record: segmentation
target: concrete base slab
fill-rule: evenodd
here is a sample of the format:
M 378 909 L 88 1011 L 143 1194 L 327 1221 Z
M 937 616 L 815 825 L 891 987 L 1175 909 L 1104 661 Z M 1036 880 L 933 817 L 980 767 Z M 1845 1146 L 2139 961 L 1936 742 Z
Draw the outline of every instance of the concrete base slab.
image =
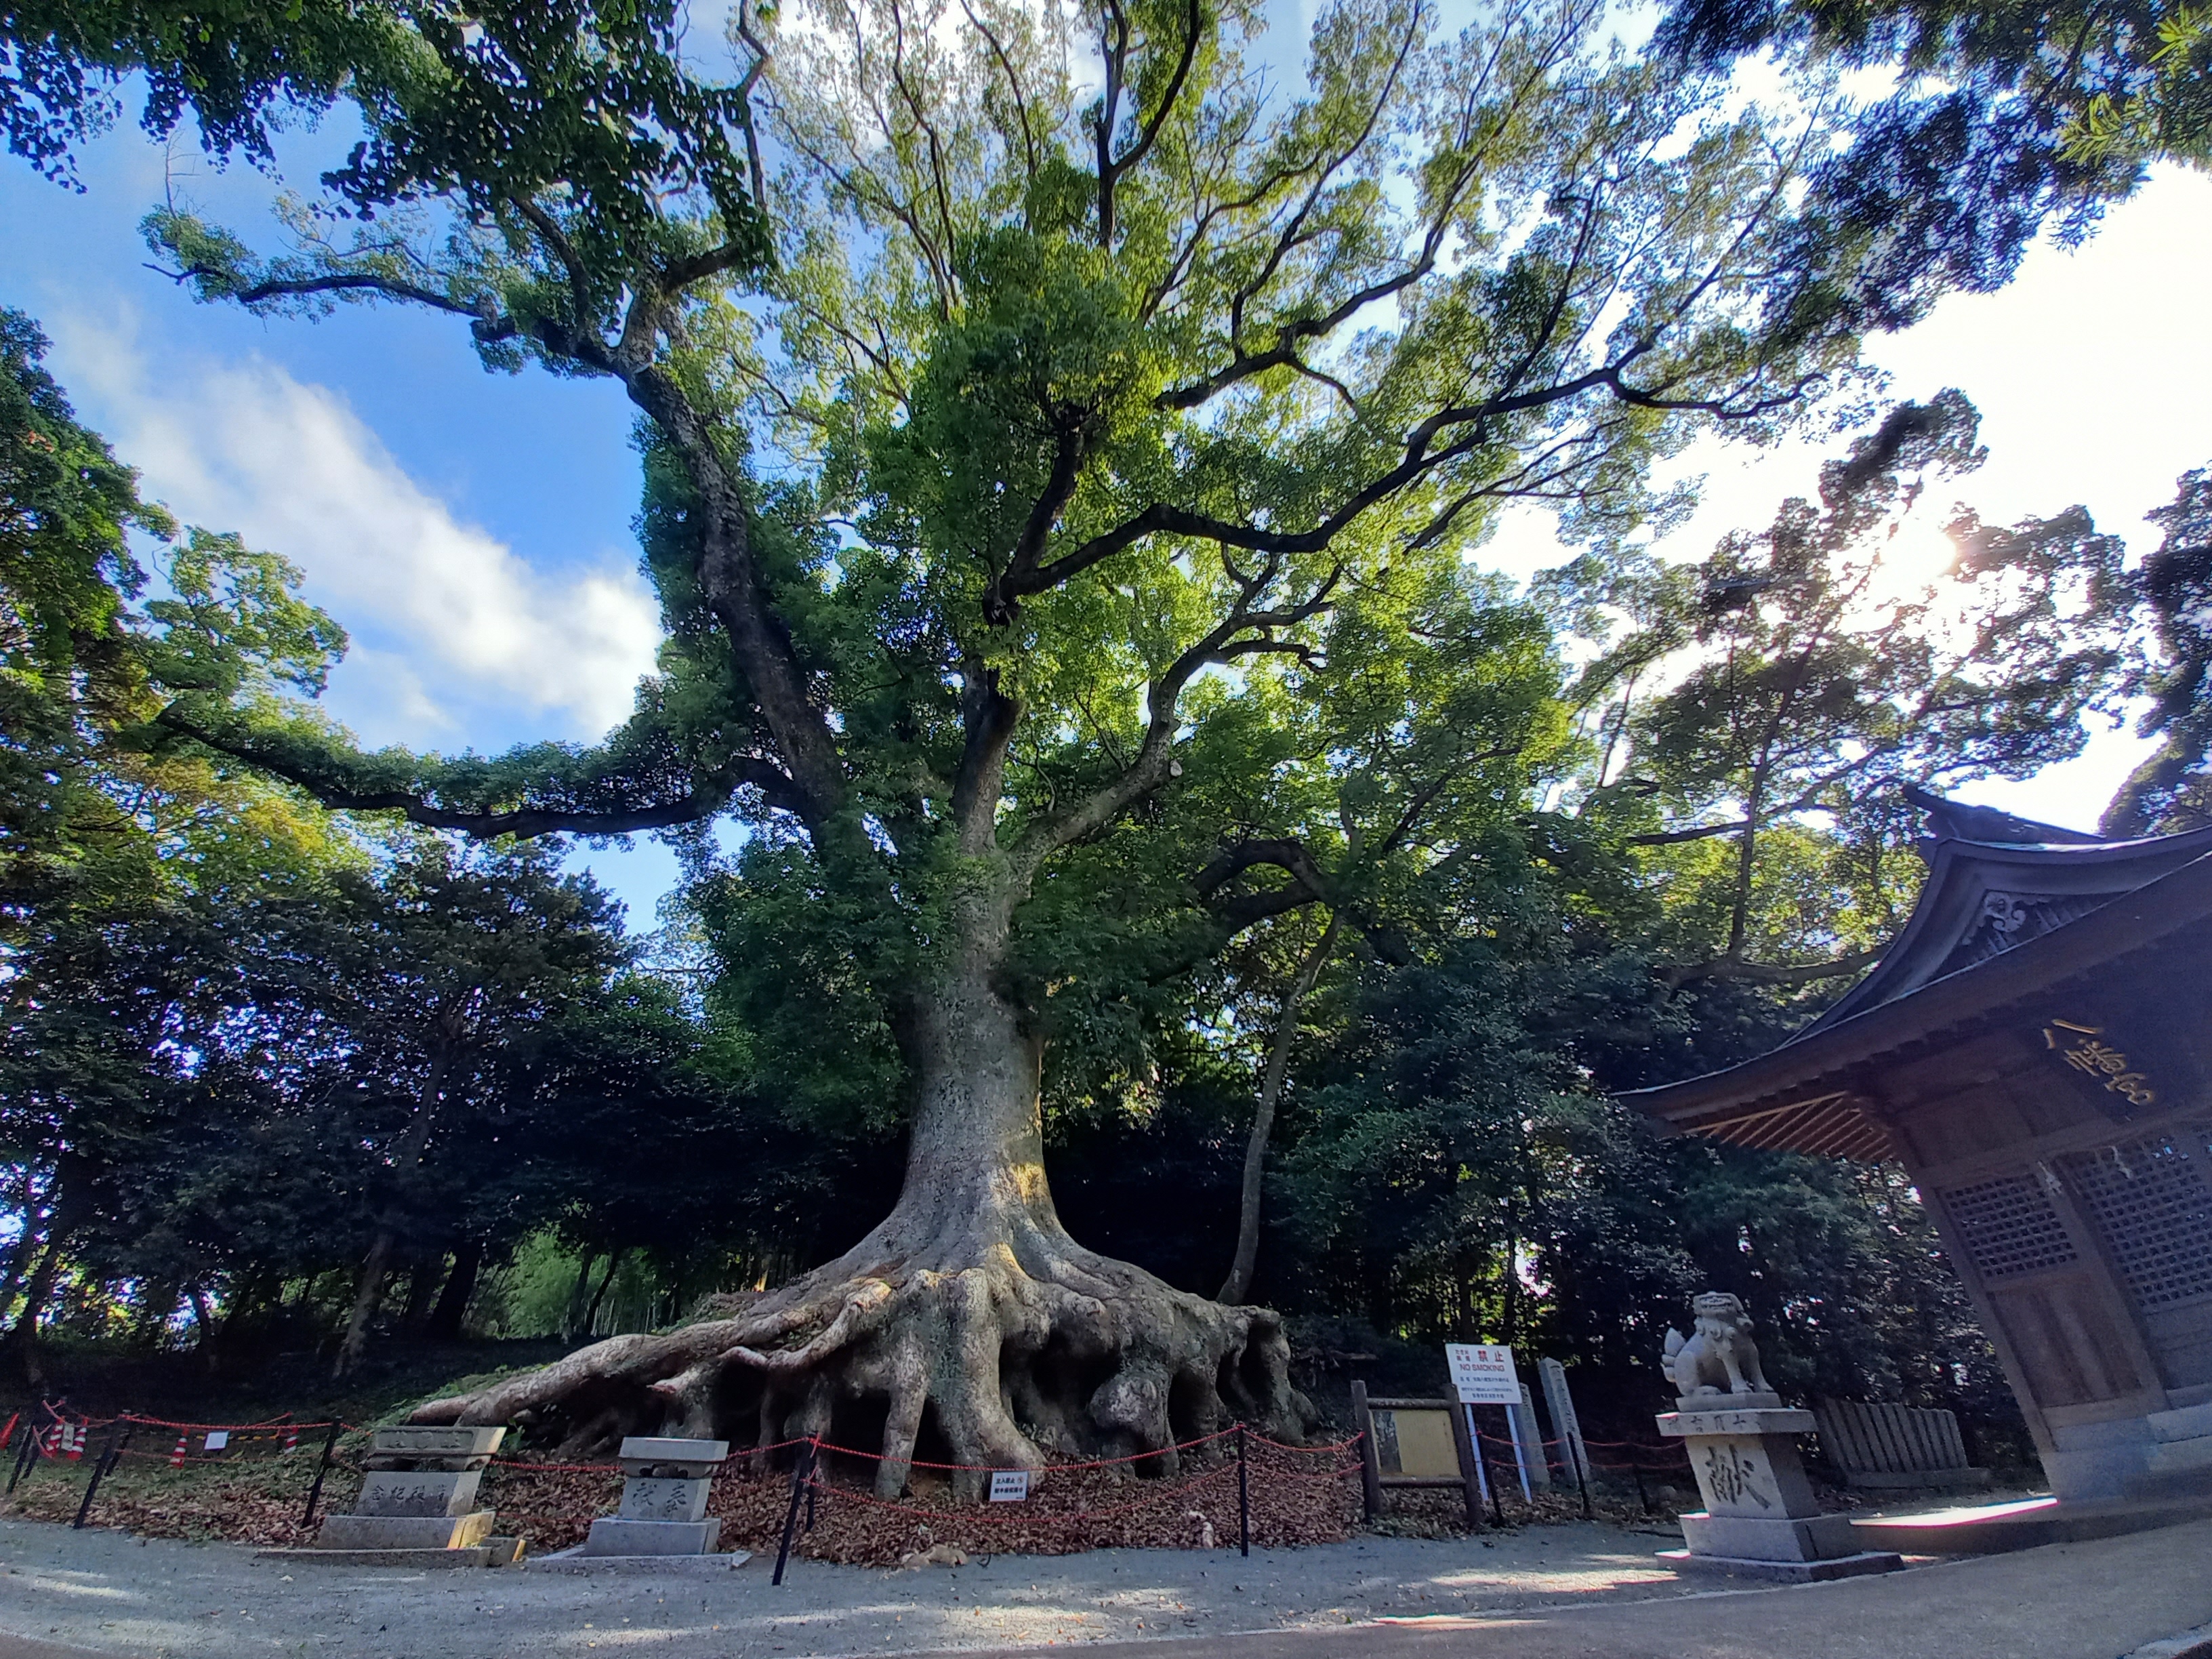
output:
M 2193 1407 L 2151 1413 L 2146 1419 L 2154 1438 L 2163 1443 L 2212 1436 L 2212 1403 L 2201 1403 Z
M 2146 1485 L 2212 1468 L 2212 1436 L 2202 1435 L 2185 1439 L 2162 1439 L 2150 1449 L 2145 1463 Z
M 1916 1554 L 1956 1555 L 1998 1553 L 2058 1542 L 2076 1542 L 2147 1531 L 2212 1515 L 2212 1494 L 2166 1499 L 2075 1502 L 2047 1498 L 1992 1505 L 1959 1507 L 1921 1513 L 1853 1520 L 1853 1533 L 1863 1547 Z
M 325 1516 L 316 1538 L 319 1547 L 337 1550 L 459 1549 L 481 1545 L 491 1535 L 495 1512 L 485 1509 L 459 1516 L 404 1516 L 343 1514 Z
M 1823 1515 L 1765 1519 L 1692 1513 L 1679 1517 L 1686 1542 L 1693 1554 L 1722 1559 L 1810 1562 L 1852 1555 L 1863 1549 L 1845 1515 Z
M 664 1522 L 611 1517 L 594 1519 L 581 1552 L 591 1556 L 698 1555 L 714 1553 L 719 1538 L 720 1517 L 709 1517 L 696 1522 Z
M 1814 1561 L 1767 1561 L 1738 1558 L 1698 1555 L 1683 1550 L 1658 1553 L 1657 1559 L 1677 1571 L 1780 1583 L 1808 1583 L 1899 1571 L 1905 1565 L 1898 1553 L 1887 1551 L 1867 1551 L 1850 1555 Z
M 696 1575 L 723 1573 L 744 1565 L 752 1559 L 750 1552 L 736 1551 L 725 1553 L 697 1555 L 585 1555 L 580 1547 L 532 1559 L 522 1565 L 528 1571 L 573 1574 L 616 1573 L 628 1575 Z
M 493 1549 L 486 1544 L 457 1548 L 333 1548 L 268 1549 L 256 1552 L 254 1559 L 290 1564 L 307 1563 L 322 1566 L 357 1566 L 438 1570 L 490 1567 L 495 1565 Z

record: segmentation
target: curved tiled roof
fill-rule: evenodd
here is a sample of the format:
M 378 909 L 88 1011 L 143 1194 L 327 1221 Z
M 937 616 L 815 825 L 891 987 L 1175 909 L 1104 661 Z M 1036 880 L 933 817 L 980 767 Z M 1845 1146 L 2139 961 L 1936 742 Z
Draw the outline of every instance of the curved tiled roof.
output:
M 1621 1099 L 1674 1129 L 1747 1145 L 1859 1157 L 1884 1157 L 1891 1148 L 1887 1131 L 1858 1097 L 1853 1077 L 1871 1060 L 1922 1048 L 1941 1033 L 2212 916 L 2212 829 L 2140 840 L 2107 841 L 1909 791 L 1928 816 L 1927 877 L 1911 915 L 1873 969 L 1825 1013 L 1776 1049 L 1747 1062 L 1682 1082 L 1624 1094 Z

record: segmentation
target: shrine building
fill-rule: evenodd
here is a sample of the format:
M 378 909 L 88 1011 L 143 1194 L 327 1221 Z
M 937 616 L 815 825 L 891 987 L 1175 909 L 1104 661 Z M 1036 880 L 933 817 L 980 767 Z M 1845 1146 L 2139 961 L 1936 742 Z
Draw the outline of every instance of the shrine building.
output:
M 1899 1163 L 1917 1184 L 2021 1406 L 2054 1493 L 2067 1500 L 2099 1500 L 2212 1489 L 2212 829 L 2137 841 L 2107 841 L 1910 792 L 1928 816 L 1927 878 L 1910 919 L 1874 969 L 1832 1008 L 1778 1048 L 1729 1069 L 1621 1097 L 1669 1129 L 1753 1147 Z

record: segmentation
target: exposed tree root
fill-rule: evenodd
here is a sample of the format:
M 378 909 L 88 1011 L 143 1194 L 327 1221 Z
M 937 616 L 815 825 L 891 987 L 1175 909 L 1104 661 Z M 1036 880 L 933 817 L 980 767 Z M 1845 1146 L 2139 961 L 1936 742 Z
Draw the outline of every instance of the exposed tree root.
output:
M 1174 1445 L 1241 1420 L 1277 1438 L 1301 1441 L 1316 1419 L 1287 1377 L 1288 1344 L 1279 1317 L 1265 1309 L 1225 1306 L 1171 1288 L 1146 1272 L 1079 1247 L 1060 1227 L 1047 1195 L 1002 1188 L 983 1213 L 927 1215 L 908 1201 L 846 1255 L 756 1301 L 740 1315 L 653 1335 L 622 1335 L 581 1350 L 544 1369 L 418 1408 L 416 1422 L 521 1423 L 560 1436 L 564 1456 L 607 1455 L 625 1434 L 668 1433 L 728 1439 L 735 1450 L 813 1435 L 882 1455 L 873 1481 L 878 1496 L 899 1495 L 915 1458 L 983 1468 L 1036 1468 L 1049 1462 L 1157 1453 L 1142 1472 L 1173 1475 L 1179 1467 Z M 982 1476 L 963 1470 L 952 1477 L 956 1493 L 978 1495 Z

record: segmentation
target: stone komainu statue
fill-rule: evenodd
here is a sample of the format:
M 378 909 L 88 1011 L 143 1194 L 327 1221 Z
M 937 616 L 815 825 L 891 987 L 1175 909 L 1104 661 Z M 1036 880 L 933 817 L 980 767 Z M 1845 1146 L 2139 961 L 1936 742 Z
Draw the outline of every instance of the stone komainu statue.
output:
M 1770 1392 L 1751 1334 L 1752 1321 L 1739 1297 L 1729 1293 L 1706 1292 L 1693 1297 L 1694 1334 L 1686 1340 L 1679 1331 L 1669 1328 L 1665 1340 L 1665 1370 L 1682 1397 Z

